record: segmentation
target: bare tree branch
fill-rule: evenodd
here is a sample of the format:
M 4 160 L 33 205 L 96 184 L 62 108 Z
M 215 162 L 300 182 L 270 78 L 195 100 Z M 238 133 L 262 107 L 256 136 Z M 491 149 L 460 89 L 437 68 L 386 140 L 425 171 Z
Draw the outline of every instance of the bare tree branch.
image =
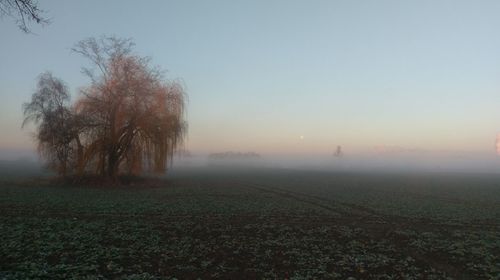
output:
M 0 0 L 0 16 L 8 16 L 14 19 L 21 30 L 26 33 L 30 33 L 29 22 L 33 21 L 38 24 L 49 24 L 51 21 L 43 16 L 44 11 L 39 8 L 37 0 Z

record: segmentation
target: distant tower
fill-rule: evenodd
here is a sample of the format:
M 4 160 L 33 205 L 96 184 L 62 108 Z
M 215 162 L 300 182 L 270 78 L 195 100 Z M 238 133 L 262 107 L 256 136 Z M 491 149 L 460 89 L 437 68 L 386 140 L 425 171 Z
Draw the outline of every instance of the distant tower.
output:
M 333 155 L 336 157 L 342 157 L 343 155 L 342 149 L 340 145 L 338 146 L 337 146 L 336 150 Z

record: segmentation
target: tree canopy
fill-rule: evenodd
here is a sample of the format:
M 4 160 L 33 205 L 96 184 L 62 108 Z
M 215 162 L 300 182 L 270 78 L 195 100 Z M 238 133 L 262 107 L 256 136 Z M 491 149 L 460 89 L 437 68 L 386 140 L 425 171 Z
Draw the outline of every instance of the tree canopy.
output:
M 115 177 L 120 174 L 140 174 L 145 171 L 165 172 L 176 149 L 182 144 L 186 131 L 187 124 L 184 118 L 185 99 L 187 95 L 179 82 L 165 80 L 160 69 L 150 66 L 149 59 L 135 55 L 132 51 L 133 44 L 131 40 L 112 37 L 88 38 L 77 43 L 73 50 L 90 60 L 92 67 L 84 68 L 82 72 L 90 78 L 90 84 L 80 90 L 80 98 L 70 105 L 66 85 L 47 72 L 40 76 L 37 89 L 33 95 L 31 102 L 24 104 L 25 122 L 33 121 L 37 126 L 36 138 L 42 157 L 47 160 L 49 166 L 64 176 L 71 174 L 75 175 L 92 174 L 109 177 Z

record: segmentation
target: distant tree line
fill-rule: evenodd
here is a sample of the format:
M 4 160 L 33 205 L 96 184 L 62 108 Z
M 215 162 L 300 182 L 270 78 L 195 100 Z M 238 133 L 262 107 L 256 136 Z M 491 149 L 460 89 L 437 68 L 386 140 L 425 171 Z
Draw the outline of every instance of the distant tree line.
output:
M 228 151 L 228 152 L 213 153 L 209 155 L 210 160 L 211 159 L 251 159 L 260 158 L 260 155 L 254 152 L 247 152 L 245 153 Z
M 22 126 L 29 122 L 35 123 L 37 129 L 35 134 L 39 152 L 50 168 L 62 176 L 90 174 L 115 178 L 121 174 L 137 175 L 147 171 L 164 173 L 177 147 L 182 144 L 186 131 L 187 124 L 184 118 L 185 101 L 186 95 L 180 82 L 165 80 L 159 68 L 150 66 L 149 59 L 132 54 L 132 40 L 110 37 L 82 39 L 72 50 L 82 55 L 92 63 L 93 67 L 83 69 L 83 73 L 90 78 L 90 84 L 80 90 L 80 98 L 71 104 L 68 88 L 64 83 L 49 72 L 41 74 L 31 100 L 23 105 L 25 119 Z

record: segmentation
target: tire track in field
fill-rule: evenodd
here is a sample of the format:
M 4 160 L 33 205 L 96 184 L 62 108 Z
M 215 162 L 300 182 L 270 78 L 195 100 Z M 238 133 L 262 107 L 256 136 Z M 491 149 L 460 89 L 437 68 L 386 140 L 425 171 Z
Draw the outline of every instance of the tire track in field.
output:
M 500 224 L 493 221 L 471 222 L 463 222 L 459 224 L 443 223 L 438 220 L 434 220 L 430 218 L 417 218 L 384 213 L 380 212 L 368 207 L 361 206 L 357 204 L 337 201 L 304 193 L 293 191 L 278 187 L 272 187 L 259 184 L 241 182 L 237 182 L 238 185 L 252 189 L 275 194 L 279 196 L 291 198 L 301 202 L 309 204 L 341 215 L 345 215 L 349 217 L 361 219 L 368 218 L 377 218 L 388 224 L 401 225 L 407 225 L 430 226 L 434 227 L 438 226 L 453 229 L 466 229 L 475 228 L 495 230 L 500 229 Z M 330 205 L 337 205 L 351 210 L 343 209 Z
M 352 212 L 350 212 L 334 207 L 330 206 L 314 201 L 317 198 L 307 195 L 289 191 L 285 191 L 278 188 L 265 187 L 260 185 L 244 183 L 238 182 L 237 184 L 240 186 L 260 191 L 260 192 L 269 193 L 279 196 L 292 199 L 304 203 L 309 204 L 322 209 L 341 215 L 348 215 L 352 216 Z
M 353 204 L 333 201 L 307 194 L 294 191 L 286 190 L 282 188 L 265 186 L 241 182 L 237 182 L 238 185 L 260 191 L 277 195 L 283 197 L 289 198 L 321 208 L 341 215 L 346 215 L 354 220 L 369 218 L 361 223 L 355 221 L 354 225 L 362 228 L 372 233 L 375 231 L 379 232 L 382 228 L 384 233 L 381 237 L 379 234 L 371 235 L 376 239 L 389 239 L 401 252 L 434 269 L 442 272 L 456 279 L 475 279 L 462 269 L 458 267 L 451 265 L 444 261 L 434 259 L 420 254 L 414 251 L 404 242 L 392 239 L 390 233 L 399 228 L 406 228 L 413 225 L 422 223 L 422 220 L 410 222 L 407 218 L 401 216 L 389 215 L 383 214 L 368 208 Z M 322 204 L 316 201 L 332 203 L 348 207 L 363 214 L 350 212 L 347 210 L 340 209 Z M 373 218 L 381 219 L 384 223 L 373 223 Z M 443 226 L 443 224 L 435 224 L 435 226 Z
M 406 218 L 398 216 L 383 214 L 369 208 L 350 203 L 340 202 L 304 193 L 289 190 L 278 187 L 271 187 L 258 184 L 241 182 L 237 182 L 238 185 L 263 192 L 270 193 L 283 197 L 291 198 L 297 201 L 312 205 L 335 213 L 356 219 L 377 218 L 386 223 L 392 222 L 386 218 L 406 219 Z M 342 207 L 349 209 L 350 210 L 342 209 Z

